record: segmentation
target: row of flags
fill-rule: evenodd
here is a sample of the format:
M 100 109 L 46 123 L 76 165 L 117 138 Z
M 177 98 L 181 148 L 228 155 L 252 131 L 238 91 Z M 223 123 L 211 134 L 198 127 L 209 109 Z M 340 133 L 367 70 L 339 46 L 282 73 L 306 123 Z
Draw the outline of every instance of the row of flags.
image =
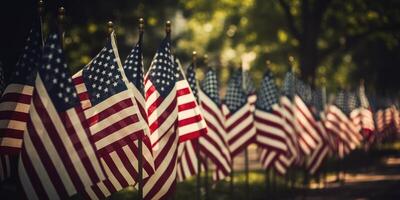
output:
M 62 39 L 59 33 L 50 33 L 44 42 L 39 24 L 34 23 L 22 55 L 17 63 L 10 83 L 6 85 L 0 100 L 0 174 L 1 181 L 16 174 L 27 199 L 64 199 L 78 194 L 87 199 L 103 199 L 129 186 L 137 186 L 142 179 L 143 199 L 166 199 L 173 194 L 177 181 L 183 181 L 205 169 L 210 164 L 214 165 L 213 180 L 218 181 L 228 176 L 233 170 L 233 160 L 251 144 L 258 145 L 261 165 L 283 175 L 293 166 L 305 166 L 311 175 L 316 173 L 325 159 L 331 154 L 342 158 L 362 144 L 371 144 L 378 133 L 394 129 L 400 132 L 400 116 L 396 107 L 392 106 L 373 115 L 363 85 L 356 93 L 338 92 L 335 102 L 326 104 L 325 90 L 312 88 L 289 72 L 285 76 L 283 87 L 280 91 L 271 72 L 265 73 L 260 86 L 257 91 L 247 71 L 234 70 L 229 78 L 225 97 L 221 99 L 218 75 L 214 69 L 208 67 L 203 81 L 197 82 L 195 64 L 191 64 L 184 70 L 179 60 L 172 54 L 170 33 L 163 39 L 146 74 L 143 67 L 142 45 L 143 37 L 141 32 L 138 42 L 123 63 L 120 58 L 115 40 L 115 34 L 111 33 L 102 50 L 81 70 L 71 77 L 62 47 Z

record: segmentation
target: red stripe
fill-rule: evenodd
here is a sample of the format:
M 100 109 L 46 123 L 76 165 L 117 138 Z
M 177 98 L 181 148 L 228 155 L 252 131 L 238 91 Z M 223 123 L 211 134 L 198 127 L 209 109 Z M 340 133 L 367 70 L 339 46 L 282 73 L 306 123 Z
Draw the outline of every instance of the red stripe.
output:
M 219 117 L 216 113 L 217 112 L 221 112 L 221 110 L 218 110 L 214 111 L 211 107 L 206 104 L 210 103 L 215 104 L 213 101 L 208 99 L 206 103 L 206 101 L 201 101 L 201 107 L 212 116 L 214 117 L 214 118 L 218 123 L 220 127 L 224 127 L 224 126 Z M 216 106 L 218 107 L 219 106 L 215 105 Z
M 110 169 L 110 170 L 114 176 L 122 186 L 127 186 L 128 184 L 124 177 L 120 172 L 119 170 L 115 165 L 115 164 L 110 155 L 107 155 L 103 157 L 103 158 L 105 162 Z M 115 190 L 113 185 L 110 182 L 110 186 L 112 187 L 107 187 L 114 190 Z M 121 150 L 120 148 L 116 153 L 119 154 L 119 152 L 117 152 Z M 126 167 L 125 165 L 124 167 Z
M 182 135 L 179 137 L 179 141 L 180 143 L 190 140 L 200 137 L 208 133 L 208 132 L 207 128 L 202 128 L 202 129 L 191 132 L 184 135 Z
M 31 120 L 29 120 L 27 126 L 28 133 L 33 145 L 37 152 L 37 156 L 39 157 L 40 161 L 45 167 L 45 169 L 51 181 L 51 183 L 55 188 L 56 191 L 59 196 L 68 196 L 67 192 L 62 181 L 61 182 L 61 178 L 57 172 L 56 168 L 52 162 L 47 151 L 44 147 L 44 145 L 38 136 L 39 135 L 36 131 L 32 124 Z M 58 143 L 55 143 L 54 147 L 62 149 Z M 25 170 L 27 168 L 33 168 L 33 162 L 31 166 L 25 166 Z M 31 184 L 40 184 L 38 183 L 42 180 L 38 179 L 39 182 L 34 182 Z M 59 157 L 62 159 L 68 156 L 63 156 L 65 157 Z M 52 133 L 57 134 L 57 132 L 49 132 Z M 49 131 L 48 127 L 46 127 L 47 131 Z M 52 125 L 47 125 L 50 126 Z M 66 155 L 68 154 L 63 154 Z
M 177 96 L 179 97 L 190 94 L 191 93 L 189 88 L 187 87 L 185 88 L 184 88 L 177 90 Z
M 33 165 L 29 157 L 28 158 L 28 153 L 27 153 L 25 148 L 23 148 L 20 156 L 22 165 L 23 165 L 26 172 L 26 176 L 27 176 L 31 183 L 32 188 L 33 187 L 36 194 L 39 198 L 40 199 L 46 200 L 49 199 L 42 183 L 40 180 L 38 175 L 36 171 L 34 170 Z M 29 196 L 30 194 L 25 191 L 25 196 Z M 22 179 L 18 180 L 21 181 L 21 180 Z
M 74 77 L 72 80 L 75 85 L 83 84 L 84 82 L 83 76 L 81 74 L 80 76 Z
M 1 102 L 13 102 L 26 104 L 30 104 L 31 102 L 31 97 L 33 96 L 29 95 L 15 92 L 11 92 L 4 94 L 1 98 Z
M 178 107 L 178 111 L 180 112 L 191 109 L 193 109 L 198 105 L 193 101 L 183 104 L 179 104 Z
M 171 114 L 176 107 L 177 101 L 176 103 L 176 98 L 174 98 L 167 108 L 166 108 L 162 114 L 158 115 L 157 121 L 156 119 L 149 127 L 151 133 L 155 132 L 166 120 L 168 118 L 169 118 Z M 149 115 L 150 117 L 150 114 Z
M 167 136 L 168 134 L 168 138 L 166 138 L 167 141 L 163 148 L 159 153 L 155 159 L 154 162 L 155 168 L 157 169 L 161 164 L 164 160 L 167 155 L 167 154 L 171 153 L 171 150 L 172 147 L 175 140 L 176 134 L 177 133 L 173 130 L 170 130 L 175 127 L 173 126 L 171 127 L 170 127 L 165 135 Z M 172 131 L 174 131 L 173 133 L 169 133 Z M 176 151 L 174 150 L 172 150 L 172 151 Z
M 68 155 L 70 153 L 66 150 L 59 134 L 50 118 L 59 117 L 62 122 L 68 122 L 67 115 L 62 114 L 58 116 L 50 116 L 46 108 L 41 101 L 39 97 L 40 94 L 35 89 L 34 95 L 38 98 L 33 98 L 33 106 L 35 106 L 37 112 L 45 128 L 52 143 L 56 149 L 58 154 L 64 165 L 66 170 L 70 177 L 75 187 L 79 189 L 84 187 L 84 185 L 80 179 L 77 172 L 74 167 L 73 163 Z M 38 154 L 42 155 L 43 157 L 42 161 L 46 161 L 42 164 L 51 169 L 46 170 L 55 177 L 53 182 L 56 187 L 62 185 L 62 182 L 58 182 L 59 177 L 56 171 L 55 167 L 51 161 L 49 156 L 50 156 L 44 148 L 44 146 L 37 135 L 38 135 L 32 123 L 36 123 L 31 119 L 28 123 L 29 135 L 31 136 L 32 142 L 35 138 L 36 142 L 35 148 L 38 149 Z M 67 134 L 71 137 L 70 140 L 77 144 L 79 140 L 75 141 L 74 136 L 77 137 L 75 132 L 68 132 L 69 131 L 73 131 L 69 128 L 64 126 L 66 128 Z M 74 149 L 78 152 L 83 153 L 78 149 Z M 64 191 L 60 190 L 60 194 L 62 195 Z M 75 147 L 78 145 L 76 144 L 73 146 Z
M 92 137 L 93 142 L 97 142 L 102 139 L 117 132 L 125 127 L 139 122 L 138 117 L 136 114 L 134 115 L 130 115 L 104 128 L 100 131 L 96 133 L 91 133 L 94 134 Z
M 227 127 L 226 128 L 227 133 L 229 133 L 235 128 L 238 126 L 240 126 L 242 122 L 249 118 L 249 116 L 250 118 L 252 113 L 249 111 L 247 111 L 234 122 L 232 123 L 233 124 Z M 235 115 L 237 114 L 235 113 L 234 113 Z
M 199 113 L 199 115 L 193 116 L 188 118 L 182 119 L 181 118 L 178 122 L 178 127 L 183 127 L 188 125 L 197 123 L 198 122 L 202 121 L 202 117 Z
M 132 143 L 139 138 L 143 138 L 144 134 L 143 130 L 138 130 L 138 131 L 130 133 L 131 134 L 126 134 L 126 136 L 106 146 L 102 148 L 97 150 L 99 156 L 107 155 L 108 154 L 116 150 L 117 149 L 122 148 L 122 147 L 131 143 Z
M 82 133 L 78 133 L 76 132 L 73 124 L 68 115 L 64 113 L 60 113 L 60 117 L 65 124 L 66 131 L 68 134 L 73 144 L 74 148 L 78 154 L 81 161 L 86 170 L 84 173 L 87 173 L 93 183 L 100 181 L 100 179 L 95 172 L 96 171 L 92 165 L 90 158 L 86 154 L 85 150 L 78 136 L 78 134 L 84 134 Z M 82 110 L 79 109 L 74 111 L 78 114 L 80 111 L 83 115 Z M 86 136 L 89 137 L 89 133 L 85 131 Z M 93 151 L 95 149 L 93 145 L 91 145 Z M 82 187 L 86 187 L 82 185 L 77 187 L 79 188 Z M 84 126 L 84 124 L 81 125 Z
M 103 120 L 114 114 L 115 114 L 121 111 L 122 110 L 126 109 L 129 107 L 133 107 L 133 103 L 131 98 L 127 98 L 125 99 L 117 101 L 119 102 L 111 101 L 116 103 L 113 104 L 113 105 L 103 110 L 97 114 L 89 118 L 88 119 L 89 126 L 92 126 L 98 122 Z

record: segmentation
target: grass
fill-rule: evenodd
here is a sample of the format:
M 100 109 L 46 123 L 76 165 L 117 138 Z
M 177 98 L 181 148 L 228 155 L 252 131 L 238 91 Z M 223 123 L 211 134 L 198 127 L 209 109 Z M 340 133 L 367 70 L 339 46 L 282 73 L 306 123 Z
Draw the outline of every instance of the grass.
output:
M 255 199 L 253 200 L 270 199 L 277 196 L 280 198 L 292 198 L 300 194 L 305 187 L 304 182 L 305 173 L 303 169 L 299 168 L 295 168 L 289 170 L 289 175 L 285 177 L 275 176 L 275 182 L 273 185 L 271 178 L 266 180 L 266 174 L 265 170 L 254 170 L 249 172 L 249 194 L 246 193 L 246 177 L 244 171 L 234 171 L 234 187 L 233 194 L 230 186 L 230 178 L 216 183 L 211 183 L 211 174 L 208 178 L 208 192 L 209 199 L 218 200 Z M 354 151 L 344 159 L 340 161 L 336 158 L 330 158 L 324 163 L 323 172 L 327 177 L 335 177 L 339 169 L 345 169 L 349 173 L 378 166 L 382 164 L 382 158 L 392 155 L 399 154 L 400 150 L 400 142 L 388 143 L 379 144 L 373 147 L 368 152 L 362 149 L 358 149 Z M 177 184 L 175 196 L 170 199 L 177 200 L 195 199 L 196 180 L 194 176 L 193 178 Z M 114 200 L 137 199 L 137 192 L 131 188 L 129 188 L 114 194 L 109 198 Z M 203 200 L 206 194 L 205 181 L 205 175 L 202 173 L 201 188 L 201 193 Z M 310 181 L 316 182 L 318 178 L 307 176 L 308 180 L 306 184 L 308 186 Z

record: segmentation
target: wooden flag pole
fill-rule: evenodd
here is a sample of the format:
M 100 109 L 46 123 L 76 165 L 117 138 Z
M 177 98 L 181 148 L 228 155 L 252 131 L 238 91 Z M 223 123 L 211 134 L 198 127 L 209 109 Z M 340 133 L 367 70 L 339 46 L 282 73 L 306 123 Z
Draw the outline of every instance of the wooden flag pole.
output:
M 138 191 L 139 199 L 142 200 L 143 198 L 143 145 L 142 138 L 139 138 L 138 141 L 138 169 L 139 167 L 138 174 Z M 139 36 L 140 38 L 144 31 L 144 20 L 145 19 L 141 18 L 139 20 L 139 32 L 140 36 Z
M 235 195 L 234 197 L 234 158 L 232 158 L 231 165 L 230 181 L 230 193 L 231 199 L 234 199 Z
M 205 200 L 209 200 L 209 186 L 208 179 L 209 175 L 208 160 L 206 156 L 204 158 L 205 175 L 204 183 L 205 191 Z M 207 71 L 209 67 L 208 62 L 208 56 L 206 53 L 203 58 L 203 61 L 206 67 L 206 69 Z
M 196 183 L 196 189 L 195 191 L 196 195 L 195 199 L 198 200 L 202 199 L 201 198 L 200 190 L 201 186 L 201 179 L 200 172 L 201 174 L 200 150 L 199 138 L 197 138 L 197 147 L 195 150 L 196 155 L 197 159 L 197 166 Z M 197 53 L 198 52 L 194 51 L 192 53 L 192 63 L 195 70 L 197 66 Z
M 252 194 L 250 194 L 249 177 L 249 160 L 248 153 L 248 149 L 246 146 L 244 154 L 245 158 L 245 185 L 246 199 L 250 199 L 250 195 Z
M 58 26 L 61 42 L 63 49 L 64 47 L 64 32 L 65 34 L 64 30 L 65 14 L 65 8 L 61 6 L 58 10 Z

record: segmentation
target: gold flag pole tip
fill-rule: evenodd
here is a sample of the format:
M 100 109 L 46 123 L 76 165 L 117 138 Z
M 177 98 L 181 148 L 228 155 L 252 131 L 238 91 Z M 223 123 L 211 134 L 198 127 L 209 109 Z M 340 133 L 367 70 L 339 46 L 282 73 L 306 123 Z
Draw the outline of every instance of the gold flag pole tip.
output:
M 65 17 L 65 8 L 64 7 L 60 7 L 58 10 L 58 18 L 60 22 L 64 22 L 63 21 Z
M 114 30 L 114 25 L 112 21 L 108 21 L 107 26 L 108 28 L 107 29 L 109 34 L 111 34 Z
M 38 9 L 39 15 L 42 15 L 44 11 L 44 1 L 43 0 L 39 0 L 38 5 Z
M 142 33 L 144 30 L 144 20 L 145 19 L 141 18 L 139 20 L 139 31 Z
M 168 20 L 166 23 L 166 25 L 165 30 L 167 34 L 170 34 L 171 32 L 171 21 Z

